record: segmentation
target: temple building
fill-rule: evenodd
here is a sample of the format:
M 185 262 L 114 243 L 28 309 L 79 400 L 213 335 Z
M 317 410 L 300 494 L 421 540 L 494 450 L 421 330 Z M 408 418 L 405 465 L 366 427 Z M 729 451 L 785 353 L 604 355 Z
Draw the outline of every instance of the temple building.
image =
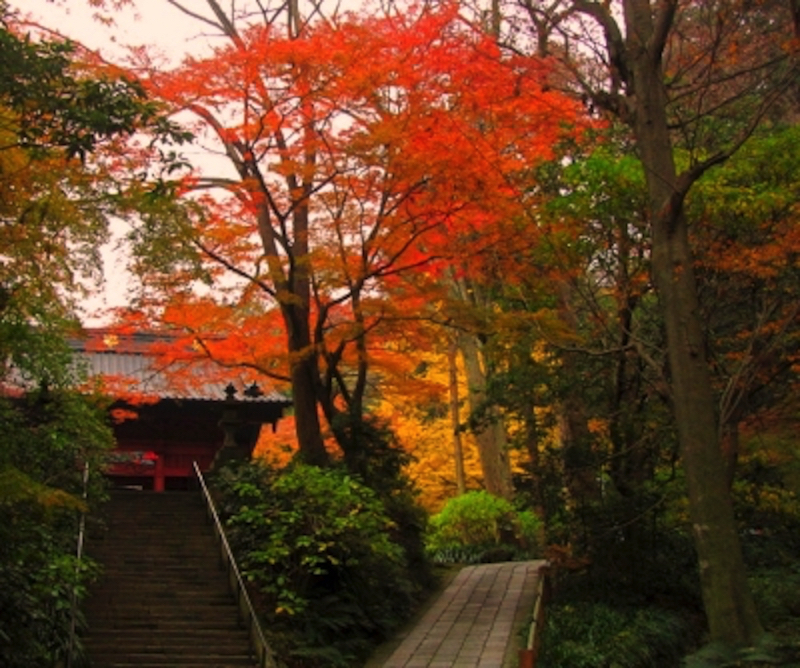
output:
M 159 354 L 166 344 L 164 335 L 138 332 L 122 334 L 108 329 L 89 329 L 85 336 L 71 341 L 77 363 L 84 367 L 90 379 L 102 378 L 113 400 L 110 409 L 116 441 L 107 471 L 113 485 L 159 491 L 186 489 L 194 478 L 193 464 L 195 460 L 203 472 L 231 458 L 245 459 L 251 456 L 262 428 L 267 425 L 274 430 L 291 402 L 286 396 L 255 383 L 251 373 L 238 369 L 223 369 L 209 360 L 192 360 L 180 373 Z

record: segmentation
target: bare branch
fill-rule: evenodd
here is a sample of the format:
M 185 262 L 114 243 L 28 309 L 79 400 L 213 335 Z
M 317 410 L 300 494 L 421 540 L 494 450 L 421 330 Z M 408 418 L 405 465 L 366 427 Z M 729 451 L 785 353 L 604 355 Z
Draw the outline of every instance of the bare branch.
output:
M 591 17 L 600 25 L 603 30 L 608 57 L 612 72 L 612 92 L 618 90 L 620 82 L 630 84 L 630 70 L 625 42 L 618 24 L 611 15 L 608 5 L 599 3 L 592 0 L 576 0 L 573 4 L 576 11 Z
M 276 299 L 276 292 L 269 285 L 252 274 L 244 270 L 238 265 L 232 262 L 197 239 L 193 239 L 192 242 L 200 251 L 230 272 L 240 277 L 257 286 L 272 297 Z
M 202 15 L 192 11 L 176 0 L 167 0 L 168 3 L 186 15 L 216 29 L 223 29 L 223 26 L 213 21 Z
M 666 43 L 673 25 L 678 4 L 677 0 L 660 0 L 650 44 L 648 46 L 649 51 L 660 58 L 665 50 Z

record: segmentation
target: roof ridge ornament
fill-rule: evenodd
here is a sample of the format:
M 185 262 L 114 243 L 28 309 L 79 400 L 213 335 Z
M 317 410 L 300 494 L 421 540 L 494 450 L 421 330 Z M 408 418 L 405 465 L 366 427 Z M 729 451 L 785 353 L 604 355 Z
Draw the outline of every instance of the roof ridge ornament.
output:
M 119 337 L 113 333 L 107 333 L 102 339 L 103 344 L 108 348 L 113 349 L 119 345 L 120 341 Z
M 255 380 L 254 382 L 243 391 L 244 396 L 251 398 L 257 398 L 265 395 Z

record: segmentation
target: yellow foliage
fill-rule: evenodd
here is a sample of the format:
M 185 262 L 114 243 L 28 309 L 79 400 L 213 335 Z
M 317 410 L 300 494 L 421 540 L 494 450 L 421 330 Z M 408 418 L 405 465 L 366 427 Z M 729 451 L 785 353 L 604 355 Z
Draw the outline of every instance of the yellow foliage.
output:
M 407 392 L 409 385 L 399 382 L 381 384 L 381 400 L 372 408 L 376 414 L 390 423 L 402 446 L 413 458 L 406 472 L 420 491 L 420 503 L 431 512 L 438 512 L 448 500 L 457 494 L 454 430 L 450 414 L 448 386 L 448 361 L 446 355 L 427 351 L 414 358 L 417 367 L 425 371 L 416 375 L 411 386 L 427 386 L 427 392 Z M 468 433 L 461 433 L 466 485 L 470 489 L 480 489 L 482 478 L 478 449 L 473 437 Z M 467 395 L 467 388 L 460 375 L 459 397 L 463 400 Z
M 370 412 L 388 423 L 403 448 L 413 458 L 405 472 L 420 491 L 419 502 L 431 513 L 437 513 L 448 500 L 457 494 L 454 428 L 451 417 L 448 383 L 448 360 L 446 355 L 433 352 L 409 352 L 399 355 L 385 351 L 380 357 L 381 381 L 378 385 L 380 396 L 370 406 Z M 289 416 L 280 422 L 275 432 L 266 427 L 262 431 L 253 456 L 266 459 L 279 466 L 287 464 L 297 451 L 293 417 Z M 482 474 L 478 449 L 474 437 L 468 432 L 461 432 L 461 437 L 466 485 L 467 489 L 480 489 L 482 485 Z M 465 419 L 467 390 L 464 374 L 459 372 L 460 421 Z M 519 471 L 526 456 L 522 453 L 511 452 L 512 467 Z M 329 434 L 325 444 L 335 457 L 341 454 Z M 520 426 L 510 423 L 507 428 L 512 435 Z

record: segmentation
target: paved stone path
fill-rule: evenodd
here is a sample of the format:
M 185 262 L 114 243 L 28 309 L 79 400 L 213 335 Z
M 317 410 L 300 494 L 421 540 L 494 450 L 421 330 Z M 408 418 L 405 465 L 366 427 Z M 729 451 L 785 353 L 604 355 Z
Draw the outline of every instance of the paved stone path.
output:
M 480 565 L 465 567 L 455 578 L 384 663 L 384 668 L 509 668 L 517 665 L 518 651 L 524 638 L 533 608 L 538 571 L 544 564 L 543 560 Z

